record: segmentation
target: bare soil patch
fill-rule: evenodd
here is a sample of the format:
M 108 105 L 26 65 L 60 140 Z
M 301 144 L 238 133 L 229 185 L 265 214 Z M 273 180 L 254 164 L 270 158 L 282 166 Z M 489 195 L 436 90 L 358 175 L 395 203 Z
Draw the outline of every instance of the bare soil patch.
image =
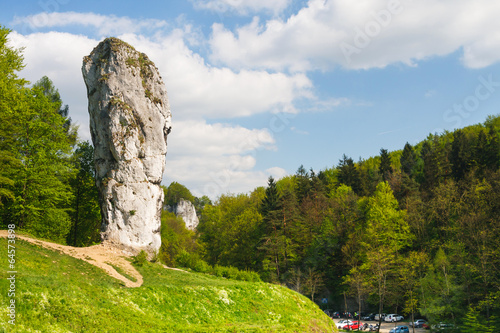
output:
M 56 250 L 76 258 L 87 262 L 104 270 L 109 275 L 123 282 L 125 286 L 130 288 L 139 287 L 143 284 L 143 277 L 133 266 L 130 261 L 126 259 L 131 256 L 126 254 L 126 253 L 107 244 L 101 244 L 83 248 L 77 247 L 67 246 L 39 240 L 17 234 L 16 233 L 16 238 L 50 249 Z M 118 273 L 111 265 L 118 267 L 124 271 L 128 275 L 137 280 L 135 282 Z M 7 237 L 8 233 L 7 230 L 0 230 L 0 237 Z

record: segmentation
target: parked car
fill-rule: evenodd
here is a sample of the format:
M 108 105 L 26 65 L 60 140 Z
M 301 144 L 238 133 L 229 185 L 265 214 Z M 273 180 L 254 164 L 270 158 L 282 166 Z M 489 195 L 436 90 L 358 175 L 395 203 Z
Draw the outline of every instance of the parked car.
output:
M 358 321 L 355 321 L 350 324 L 348 324 L 342 327 L 342 329 L 347 330 L 356 330 L 360 329 L 363 324 L 362 323 Z
M 430 327 L 429 323 L 425 322 L 427 323 L 422 324 L 422 328 L 429 330 L 430 328 Z
M 409 333 L 409 327 L 407 326 L 396 326 L 395 328 L 391 329 L 389 333 Z
M 373 313 L 371 313 L 361 318 L 362 320 L 369 321 L 373 321 L 375 317 L 375 314 Z
M 338 329 L 341 329 L 346 325 L 352 324 L 352 321 L 347 319 L 343 319 L 339 321 L 336 325 Z
M 452 330 L 455 328 L 454 324 L 448 323 L 439 322 L 441 323 L 434 325 L 431 327 L 433 331 L 438 332 Z
M 376 321 L 378 321 L 380 317 L 381 317 L 383 321 L 386 316 L 386 314 L 375 314 L 374 319 Z
M 384 321 L 389 322 L 395 322 L 400 321 L 404 319 L 404 317 L 396 314 L 390 314 L 386 316 L 385 315 Z
M 423 319 L 418 319 L 414 322 L 410 322 L 409 325 L 410 327 L 421 328 L 422 328 L 425 323 L 426 325 L 426 321 Z

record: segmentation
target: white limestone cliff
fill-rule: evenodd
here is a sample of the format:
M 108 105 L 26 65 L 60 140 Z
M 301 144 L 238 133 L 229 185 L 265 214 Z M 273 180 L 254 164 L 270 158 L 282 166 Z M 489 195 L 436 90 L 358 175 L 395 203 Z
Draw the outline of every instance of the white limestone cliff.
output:
M 167 136 L 171 129 L 171 113 L 166 89 L 158 70 L 145 54 L 139 52 L 125 42 L 115 38 L 108 38 L 100 43 L 84 60 L 82 70 L 89 100 L 90 128 L 95 151 L 96 183 L 99 190 L 102 219 L 102 240 L 108 242 L 134 253 L 144 250 L 151 254 L 157 253 L 161 245 L 160 230 L 161 223 L 160 218 L 164 195 L 160 185 L 164 171 L 167 148 Z
M 191 230 L 193 230 L 199 225 L 199 220 L 194 205 L 189 201 L 181 198 L 179 202 L 172 208 L 172 212 L 181 217 L 185 223 L 186 227 Z

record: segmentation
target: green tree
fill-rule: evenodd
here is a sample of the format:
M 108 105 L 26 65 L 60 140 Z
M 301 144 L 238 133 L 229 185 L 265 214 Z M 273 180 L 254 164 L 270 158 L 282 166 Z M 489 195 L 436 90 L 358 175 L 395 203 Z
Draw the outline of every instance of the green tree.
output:
M 271 281 L 281 281 L 289 268 L 289 260 L 295 256 L 292 238 L 296 242 L 300 242 L 297 235 L 301 233 L 303 226 L 298 220 L 296 192 L 286 188 L 280 197 L 270 206 L 271 198 L 276 194 L 271 183 L 266 192 L 266 197 L 263 202 L 267 202 L 266 207 L 273 210 L 268 210 L 264 216 L 260 230 L 263 231 L 258 249 L 262 257 L 262 268 L 265 279 Z
M 12 125 L 10 115 L 17 106 L 17 102 L 20 98 L 21 93 L 20 89 L 26 85 L 27 81 L 18 77 L 17 72 L 24 68 L 23 59 L 21 52 L 8 46 L 8 35 L 11 31 L 0 25 L 0 74 L 0 113 L 0 208 L 7 202 L 12 203 L 16 198 L 15 184 L 16 174 L 16 170 L 22 167 L 22 163 L 11 150 L 12 145 L 16 138 L 12 136 Z M 10 223 L 12 220 L 12 216 L 4 214 L 5 223 Z
M 263 216 L 265 220 L 269 214 L 279 209 L 279 196 L 275 180 L 271 175 L 268 179 L 268 185 L 265 191 L 265 196 L 260 206 L 260 211 Z
M 401 171 L 408 175 L 408 176 L 412 176 L 415 168 L 416 166 L 416 155 L 412 146 L 407 142 L 404 147 L 402 154 L 400 158 L 401 167 Z
M 74 157 L 75 169 L 79 170 L 74 178 L 70 180 L 73 196 L 71 204 L 72 209 L 71 214 L 71 223 L 72 221 L 71 231 L 67 237 L 67 243 L 73 246 L 88 246 L 96 243 L 100 241 L 100 233 L 101 217 L 100 208 L 98 200 L 98 190 L 95 184 L 94 155 L 94 150 L 92 146 L 88 141 L 80 142 L 74 153 Z
M 299 203 L 308 196 L 309 193 L 312 187 L 311 179 L 311 175 L 305 169 L 303 165 L 301 165 L 298 169 L 295 175 L 296 185 L 295 191 L 296 193 L 296 197 Z
M 75 146 L 77 142 L 77 133 L 78 127 L 72 124 L 72 120 L 69 116 L 69 106 L 64 104 L 64 106 L 58 90 L 53 83 L 47 76 L 44 76 L 34 84 L 34 87 L 39 88 L 54 106 L 58 114 L 64 118 L 63 128 L 65 129 L 68 140 L 72 146 Z
M 467 172 L 469 172 L 475 163 L 474 157 L 472 153 L 472 146 L 471 141 L 466 135 L 463 130 L 456 130 L 453 134 L 453 140 L 449 159 L 451 163 L 452 167 L 452 174 L 455 180 L 463 179 Z
M 176 217 L 174 213 L 163 210 L 161 218 L 161 237 L 162 243 L 159 252 L 158 257 L 164 264 L 175 267 L 177 263 L 176 261 L 178 256 L 182 253 L 189 253 L 192 255 L 196 256 L 198 246 L 194 232 L 186 228 L 185 224 L 181 217 Z
M 405 299 L 404 312 L 406 315 L 410 315 L 411 322 L 415 322 L 414 314 L 418 311 L 418 301 L 420 282 L 427 270 L 427 266 L 428 258 L 426 252 L 420 252 L 412 251 L 406 256 L 402 257 L 399 261 L 400 262 L 398 276 L 399 274 L 399 283 L 403 290 L 405 295 Z M 413 333 L 415 330 L 413 326 Z
M 189 201 L 194 204 L 195 200 L 194 196 L 191 193 L 188 188 L 181 184 L 177 182 L 172 182 L 169 186 L 165 192 L 165 201 L 164 199 L 165 204 L 171 207 L 177 205 L 180 201 L 182 199 Z
M 194 198 L 194 204 L 197 215 L 200 216 L 201 214 L 201 213 L 206 205 L 212 205 L 212 202 L 208 196 L 204 195 L 203 196 L 199 198 L 197 197 Z
M 498 128 L 490 127 L 488 133 L 488 141 L 486 147 L 484 162 L 485 166 L 489 169 L 494 171 L 499 169 L 500 165 L 500 141 L 498 133 Z
M 435 255 L 433 263 L 426 275 L 422 280 L 422 300 L 421 313 L 427 317 L 432 322 L 438 322 L 442 321 L 455 323 L 458 315 L 462 313 L 463 306 L 462 301 L 464 300 L 461 286 L 456 283 L 456 278 L 452 273 L 451 262 L 443 249 L 439 248 Z
M 387 182 L 380 182 L 373 197 L 369 198 L 366 207 L 366 224 L 365 235 L 363 243 L 366 253 L 366 261 L 362 267 L 363 270 L 372 273 L 366 275 L 367 283 L 372 286 L 373 293 L 377 296 L 379 308 L 379 313 L 382 313 L 388 290 L 388 284 L 396 279 L 397 265 L 397 259 L 401 250 L 411 244 L 412 236 L 406 218 L 406 212 L 399 209 L 397 200 L 395 199 L 391 189 Z
M 0 69 L 2 73 L 0 81 L 0 149 L 2 153 L 1 184 L 8 192 L 2 190 L 2 198 L 8 198 L 8 201 L 4 200 L 4 207 L 2 214 L 3 223 L 18 221 L 18 227 L 40 236 L 64 242 L 71 225 L 68 211 L 72 195 L 69 185 L 69 180 L 73 175 L 73 168 L 70 161 L 71 147 L 64 125 L 66 119 L 58 113 L 59 105 L 51 101 L 40 86 L 27 87 L 27 81 L 18 78 L 16 72 L 23 67 L 23 61 L 19 51 L 8 47 L 7 40 L 9 30 L 0 27 Z
M 390 155 L 386 149 L 381 148 L 380 153 L 380 158 L 379 173 L 384 181 L 387 181 L 393 171 Z
M 204 258 L 212 265 L 232 266 L 242 269 L 250 269 L 255 270 L 261 263 L 257 254 L 257 247 L 261 233 L 260 228 L 262 224 L 262 217 L 258 209 L 259 203 L 254 202 L 248 195 L 241 194 L 239 195 L 222 195 L 214 205 L 207 205 L 203 210 L 197 230 L 200 236 L 200 240 L 204 253 Z
M 361 193 L 362 189 L 361 180 L 358 169 L 356 167 L 353 160 L 344 154 L 337 167 L 338 172 L 337 177 L 339 182 L 348 186 L 352 188 L 353 191 L 357 194 Z

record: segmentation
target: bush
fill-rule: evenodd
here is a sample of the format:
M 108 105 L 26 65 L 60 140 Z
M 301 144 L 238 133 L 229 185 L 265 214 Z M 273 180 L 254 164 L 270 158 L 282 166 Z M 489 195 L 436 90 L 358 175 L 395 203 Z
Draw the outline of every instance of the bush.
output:
M 175 259 L 177 265 L 181 267 L 188 268 L 196 272 L 204 273 L 221 277 L 229 279 L 244 281 L 255 282 L 260 282 L 261 280 L 259 274 L 255 272 L 251 271 L 242 271 L 237 268 L 230 266 L 229 267 L 217 265 L 213 267 L 203 260 L 196 254 L 182 250 Z
M 133 263 L 137 264 L 138 266 L 142 266 L 147 260 L 147 253 L 143 250 L 141 250 L 139 254 L 134 257 Z

